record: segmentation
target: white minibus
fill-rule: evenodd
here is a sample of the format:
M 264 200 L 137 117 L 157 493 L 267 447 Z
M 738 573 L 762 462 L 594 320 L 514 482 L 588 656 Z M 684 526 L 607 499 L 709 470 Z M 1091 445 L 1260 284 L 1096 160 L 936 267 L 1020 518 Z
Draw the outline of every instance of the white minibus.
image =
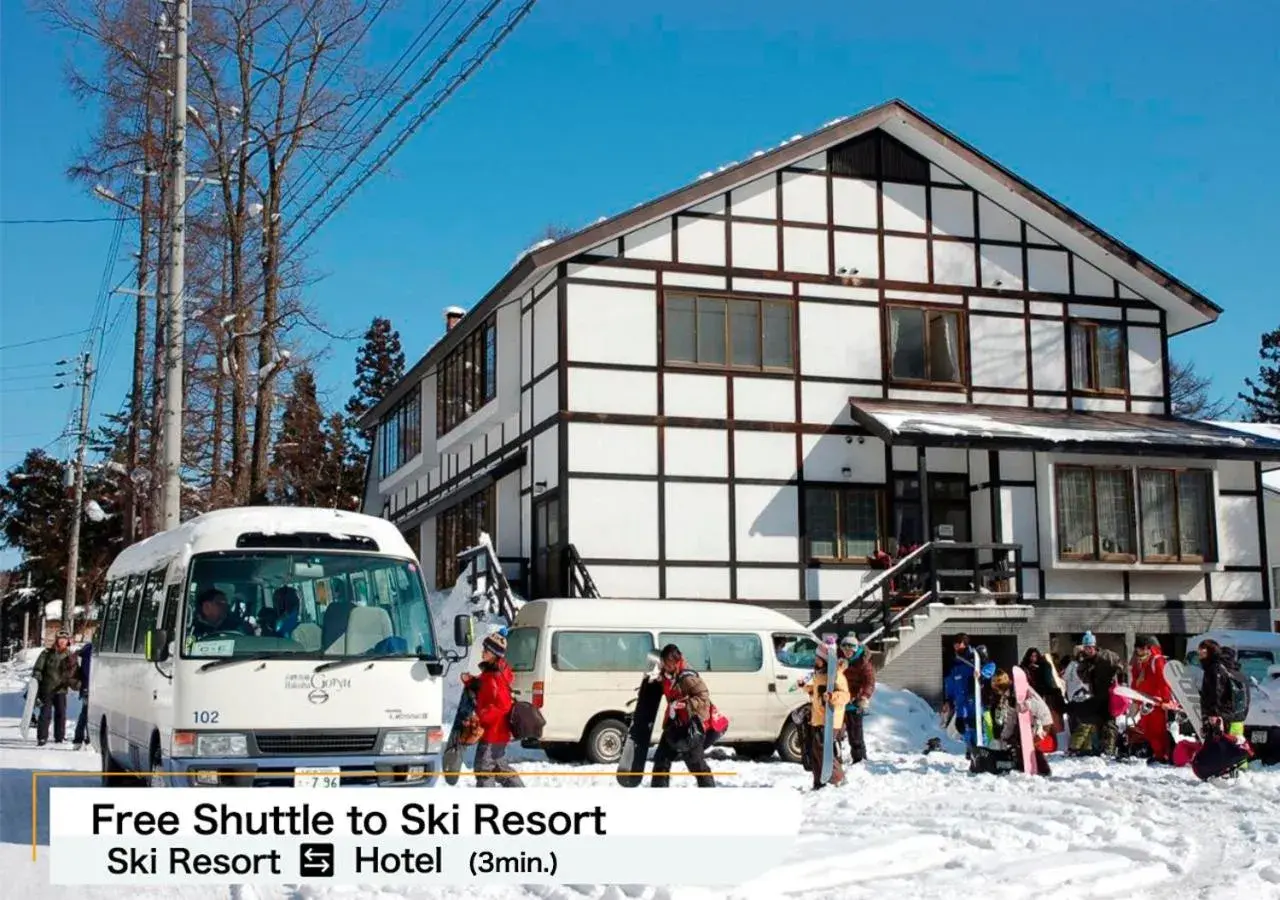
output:
M 329 509 L 251 507 L 213 511 L 126 548 L 108 569 L 90 673 L 89 724 L 101 756 L 105 785 L 129 782 L 128 772 L 154 786 L 191 785 L 334 787 L 346 785 L 430 785 L 437 779 L 442 748 L 442 676 L 445 658 L 433 634 L 422 573 L 413 552 L 394 525 L 379 518 Z
M 648 655 L 671 643 L 679 646 L 689 666 L 702 675 L 717 707 L 732 723 L 720 746 L 732 747 L 740 755 L 765 759 L 777 750 L 784 760 L 800 761 L 799 737 L 789 715 L 796 707 L 807 704 L 807 695 L 794 689 L 797 680 L 811 670 L 818 641 L 814 634 L 783 613 L 739 602 L 556 598 L 525 603 L 508 633 L 507 660 L 514 672 L 517 696 L 539 707 L 546 721 L 539 745 L 554 761 L 611 764 L 620 759 L 630 702 L 636 695 Z

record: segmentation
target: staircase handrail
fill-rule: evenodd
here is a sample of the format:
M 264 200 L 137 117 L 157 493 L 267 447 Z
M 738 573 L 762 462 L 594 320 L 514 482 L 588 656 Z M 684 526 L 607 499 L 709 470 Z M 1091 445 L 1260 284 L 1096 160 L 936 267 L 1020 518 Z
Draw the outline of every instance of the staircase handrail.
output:
M 809 630 L 814 631 L 830 622 L 880 588 L 885 581 L 897 574 L 931 548 L 935 542 L 931 541 L 920 545 L 863 586 L 859 592 L 847 600 L 841 602 L 819 618 L 810 623 Z
M 886 635 L 889 630 L 899 622 L 911 615 L 922 605 L 933 600 L 934 592 L 931 590 L 924 593 L 893 615 L 890 619 L 860 639 L 861 643 L 868 645 Z

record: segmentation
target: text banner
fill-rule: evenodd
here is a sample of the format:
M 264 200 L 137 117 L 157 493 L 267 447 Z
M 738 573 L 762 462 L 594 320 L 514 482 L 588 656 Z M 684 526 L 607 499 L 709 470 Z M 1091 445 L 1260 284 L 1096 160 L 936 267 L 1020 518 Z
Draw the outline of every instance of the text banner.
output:
M 795 791 L 764 788 L 635 790 L 622 791 L 593 788 L 543 788 L 465 792 L 371 788 L 299 791 L 287 788 L 191 788 L 138 792 L 108 789 L 56 788 L 51 790 L 50 882 L 65 885 L 296 883 L 391 885 L 519 884 L 667 884 L 713 886 L 744 883 L 776 866 L 790 854 L 801 822 L 801 796 Z

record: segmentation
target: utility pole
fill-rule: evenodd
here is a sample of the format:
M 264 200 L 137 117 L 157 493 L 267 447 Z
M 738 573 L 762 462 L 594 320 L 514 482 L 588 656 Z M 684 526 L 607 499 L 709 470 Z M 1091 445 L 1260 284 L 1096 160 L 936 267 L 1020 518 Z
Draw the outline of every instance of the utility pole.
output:
M 172 112 L 172 147 L 169 176 L 170 221 L 169 276 L 167 287 L 165 400 L 163 422 L 163 529 L 168 530 L 180 524 L 181 486 L 181 461 L 184 396 L 183 374 L 184 358 L 184 323 L 183 319 L 185 254 L 186 156 L 185 142 L 187 111 L 187 38 L 190 0 L 170 0 L 174 9 L 173 31 L 175 35 L 173 55 L 175 78 Z
M 62 627 L 70 632 L 74 625 L 74 612 L 78 575 L 81 523 L 83 518 L 84 492 L 84 465 L 89 434 L 90 390 L 93 371 L 91 354 L 85 352 L 82 362 L 81 385 L 82 391 L 79 415 L 78 445 L 74 473 L 74 499 L 67 569 L 66 588 L 63 605 Z

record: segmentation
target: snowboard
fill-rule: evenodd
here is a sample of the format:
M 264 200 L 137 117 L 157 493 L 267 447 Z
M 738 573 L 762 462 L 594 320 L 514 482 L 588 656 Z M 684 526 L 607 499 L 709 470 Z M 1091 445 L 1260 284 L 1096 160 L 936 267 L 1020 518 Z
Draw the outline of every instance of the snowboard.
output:
M 475 712 L 476 704 L 476 682 L 463 688 L 458 707 L 444 751 L 442 761 L 446 782 L 450 785 L 456 785 L 459 780 L 464 748 L 461 742 L 463 727 L 467 718 Z
M 1205 737 L 1199 701 L 1199 690 L 1183 663 L 1179 660 L 1169 659 L 1166 663 L 1164 673 L 1174 698 L 1191 725 L 1199 741 L 1204 742 Z
M 648 665 L 640 683 L 627 724 L 628 729 L 619 759 L 617 774 L 617 780 L 621 787 L 637 787 L 642 783 L 655 722 L 664 696 L 661 675 L 661 660 L 654 654 L 650 654 L 647 659 Z
M 836 749 L 835 744 L 835 707 L 829 701 L 826 705 L 824 721 L 821 782 L 825 784 L 829 782 L 833 772 Z M 824 637 L 827 654 L 827 679 L 826 690 L 828 694 L 835 689 L 839 668 L 839 662 L 836 636 L 832 634 Z
M 982 666 L 981 657 L 975 648 L 970 650 L 974 672 L 973 676 L 974 686 L 974 742 L 977 747 L 986 747 L 982 696 L 981 673 Z
M 1026 673 L 1019 665 L 1012 668 L 1012 675 L 1014 687 L 1020 740 L 1020 750 L 1025 774 L 1033 775 L 1037 773 L 1032 716 L 1028 700 L 1030 689 L 1029 681 Z
M 1160 701 L 1125 685 L 1116 685 L 1113 691 L 1118 695 L 1142 706 L 1138 717 L 1145 716 L 1161 706 Z
M 38 689 L 38 680 L 32 676 L 27 683 L 25 703 L 20 721 L 20 734 L 23 740 L 27 739 L 35 706 Z

